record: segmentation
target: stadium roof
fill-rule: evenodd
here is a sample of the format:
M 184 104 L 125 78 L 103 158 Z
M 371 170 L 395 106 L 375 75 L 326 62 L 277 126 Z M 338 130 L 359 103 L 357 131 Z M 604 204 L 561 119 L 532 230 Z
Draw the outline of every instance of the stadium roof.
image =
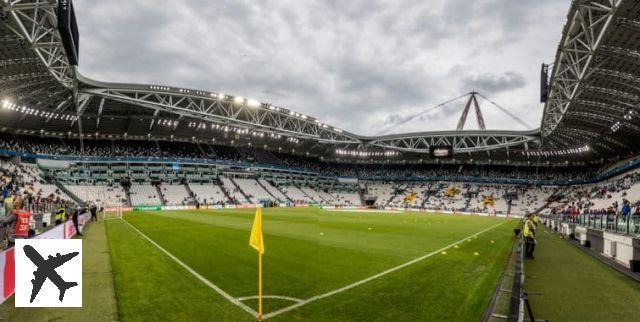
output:
M 601 159 L 638 151 L 638 104 L 640 93 L 639 2 L 630 0 L 606 1 L 574 1 L 569 12 L 551 76 L 549 100 L 546 104 L 541 129 L 532 131 L 499 131 L 489 130 L 425 132 L 375 136 L 362 136 L 332 126 L 314 118 L 282 107 L 227 94 L 161 85 L 108 83 L 88 79 L 79 74 L 75 65 L 77 52 L 69 53 L 78 44 L 78 38 L 69 40 L 67 29 L 61 29 L 58 13 L 59 5 L 70 5 L 70 1 L 27 1 L 11 2 L 0 0 L 1 13 L 0 34 L 0 97 L 3 107 L 0 111 L 0 130 L 15 133 L 72 136 L 82 133 L 84 137 L 214 141 L 223 144 L 260 146 L 324 156 L 359 154 L 366 157 L 383 157 L 400 154 L 407 158 L 423 158 L 431 146 L 452 146 L 461 158 L 472 159 L 568 160 Z

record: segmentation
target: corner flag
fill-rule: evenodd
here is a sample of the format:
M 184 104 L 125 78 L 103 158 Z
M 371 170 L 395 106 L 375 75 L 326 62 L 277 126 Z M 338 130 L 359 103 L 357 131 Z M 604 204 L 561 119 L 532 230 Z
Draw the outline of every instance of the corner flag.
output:
M 265 249 L 264 246 L 262 230 L 262 213 L 261 208 L 257 208 L 256 210 L 250 237 L 249 245 L 258 251 L 260 255 L 264 254 Z
M 259 304 L 258 313 L 258 321 L 262 321 L 262 256 L 265 251 L 262 229 L 262 208 L 257 208 L 256 210 L 250 237 L 249 245 L 258 251 L 258 300 Z

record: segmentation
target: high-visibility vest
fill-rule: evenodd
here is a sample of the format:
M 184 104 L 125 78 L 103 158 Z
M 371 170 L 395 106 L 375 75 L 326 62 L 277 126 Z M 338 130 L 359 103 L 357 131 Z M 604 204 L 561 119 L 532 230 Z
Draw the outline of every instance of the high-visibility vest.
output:
M 62 207 L 61 208 L 60 207 L 56 213 L 55 219 L 57 220 L 64 221 L 66 213 L 65 209 L 66 208 Z
M 523 229 L 523 233 L 524 237 L 533 237 L 534 235 L 532 225 L 533 227 L 533 223 L 530 219 L 526 219 L 524 222 Z

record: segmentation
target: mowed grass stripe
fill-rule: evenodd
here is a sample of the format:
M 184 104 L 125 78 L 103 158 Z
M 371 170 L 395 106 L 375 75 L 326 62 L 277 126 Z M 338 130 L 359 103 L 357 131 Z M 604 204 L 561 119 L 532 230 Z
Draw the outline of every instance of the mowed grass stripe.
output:
M 335 215 L 311 209 L 265 209 L 265 236 L 267 247 L 265 258 L 265 294 L 295 297 L 305 299 L 337 289 L 376 274 L 425 254 L 503 221 L 497 219 L 463 216 L 414 214 L 383 214 L 339 213 Z M 152 214 L 138 213 L 126 214 L 125 218 L 153 240 L 193 269 L 231 295 L 237 297 L 255 296 L 256 292 L 257 259 L 254 251 L 248 247 L 248 234 L 253 211 L 190 211 L 186 212 L 157 212 Z M 274 312 L 293 303 L 276 299 L 265 301 L 266 312 Z M 281 316 L 299 316 L 298 310 L 306 313 L 307 309 L 298 309 Z M 343 294 L 358 294 L 363 285 Z M 394 250 L 387 244 L 400 245 L 401 249 Z M 324 299 L 308 305 L 312 307 L 329 299 Z M 247 304 L 254 306 L 253 300 L 247 300 Z M 510 236 L 508 232 L 503 236 L 508 240 Z M 325 230 L 324 237 L 318 234 Z

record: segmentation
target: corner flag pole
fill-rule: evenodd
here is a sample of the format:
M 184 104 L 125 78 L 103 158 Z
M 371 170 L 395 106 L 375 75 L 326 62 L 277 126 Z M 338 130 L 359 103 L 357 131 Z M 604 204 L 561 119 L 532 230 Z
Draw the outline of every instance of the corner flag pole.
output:
M 259 287 L 258 294 L 258 300 L 259 304 L 258 315 L 258 321 L 262 322 L 262 270 L 262 253 L 259 252 L 258 255 L 259 260 L 258 263 L 258 276 L 259 274 L 258 283 L 258 289 Z
M 258 313 L 258 321 L 262 321 L 262 256 L 265 250 L 263 238 L 262 227 L 262 208 L 257 208 L 256 210 L 250 237 L 249 245 L 255 249 L 258 253 L 258 300 L 259 304 Z

